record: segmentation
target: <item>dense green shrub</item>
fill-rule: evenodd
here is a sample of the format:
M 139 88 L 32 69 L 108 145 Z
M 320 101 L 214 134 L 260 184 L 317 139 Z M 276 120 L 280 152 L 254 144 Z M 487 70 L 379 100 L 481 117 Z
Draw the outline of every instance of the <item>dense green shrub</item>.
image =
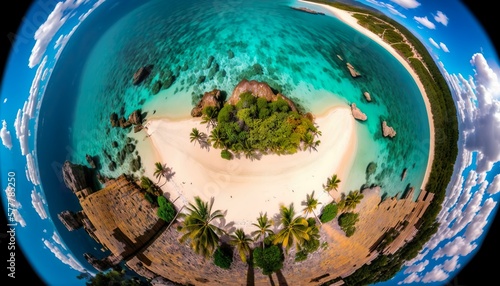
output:
M 338 208 L 337 204 L 333 203 L 330 203 L 323 208 L 322 213 L 320 217 L 320 220 L 323 224 L 332 220 L 337 216 L 338 212 Z
M 144 196 L 146 200 L 152 204 L 156 204 L 157 202 L 157 197 L 154 195 L 150 193 L 146 193 L 148 192 L 144 193 Z
M 163 196 L 158 196 L 157 201 L 159 206 L 157 211 L 157 215 L 166 222 L 169 223 L 173 220 L 176 214 L 176 211 L 174 205 L 170 202 Z
M 284 257 L 279 247 L 275 245 L 270 246 L 265 248 L 259 247 L 254 250 L 253 255 L 254 261 L 254 265 L 262 269 L 262 273 L 265 275 L 269 275 L 279 270 L 283 267 L 283 263 Z
M 215 265 L 223 269 L 229 269 L 231 265 L 232 261 L 232 257 L 233 257 L 231 249 L 228 247 L 220 246 L 222 247 L 217 248 L 215 252 L 214 251 L 213 260 Z
M 228 160 L 232 159 L 232 154 L 227 150 L 225 149 L 221 151 L 221 157 L 227 160 Z
M 342 214 L 338 217 L 338 221 L 339 225 L 344 232 L 346 232 L 346 236 L 350 236 L 354 233 L 355 229 L 355 225 L 359 220 L 359 213 L 347 212 Z
M 207 141 L 215 148 L 222 149 L 221 158 L 230 159 L 234 156 L 229 151 L 238 154 L 256 152 L 263 154 L 273 153 L 282 155 L 295 153 L 302 149 L 315 149 L 321 142 L 315 138 L 320 134 L 313 122 L 311 117 L 292 110 L 288 102 L 282 97 L 270 102 L 263 98 L 258 98 L 248 92 L 240 95 L 239 101 L 235 105 L 226 104 L 219 110 L 204 111 L 204 122 L 210 123 L 215 117 L 216 121 Z

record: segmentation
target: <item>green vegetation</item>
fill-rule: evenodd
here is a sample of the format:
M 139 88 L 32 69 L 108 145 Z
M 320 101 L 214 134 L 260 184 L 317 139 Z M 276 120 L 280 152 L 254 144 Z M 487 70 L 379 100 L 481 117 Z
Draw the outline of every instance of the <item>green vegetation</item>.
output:
M 260 213 L 259 217 L 257 219 L 257 223 L 255 223 L 251 224 L 259 229 L 254 231 L 250 234 L 257 240 L 262 239 L 262 246 L 264 249 L 264 241 L 266 238 L 266 236 L 274 234 L 274 233 L 271 228 L 272 224 L 272 221 L 268 219 L 267 214 L 268 213 Z
M 213 261 L 215 265 L 223 269 L 229 269 L 232 263 L 232 259 L 233 255 L 231 250 L 229 247 L 223 246 L 219 246 L 215 251 L 213 255 Z
M 158 206 L 157 215 L 166 222 L 169 223 L 173 220 L 176 214 L 176 211 L 174 205 L 163 196 L 159 196 L 157 199 Z
M 195 198 L 195 204 L 191 203 L 187 206 L 188 214 L 181 214 L 184 219 L 182 227 L 180 228 L 180 232 L 184 233 L 180 239 L 180 242 L 185 242 L 186 240 L 190 240 L 190 245 L 195 252 L 208 258 L 213 254 L 219 243 L 219 237 L 225 232 L 221 229 L 212 223 L 216 220 L 224 217 L 221 211 L 219 210 L 212 211 L 213 198 L 209 203 L 202 201 L 200 197 L 196 196 Z
M 261 247 L 256 248 L 253 253 L 253 261 L 255 266 L 262 269 L 262 273 L 265 275 L 269 275 L 275 272 L 280 270 L 283 266 L 284 257 L 279 247 L 275 245 L 270 246 L 265 248 Z
M 359 213 L 347 212 L 342 214 L 338 217 L 338 222 L 341 229 L 345 232 L 347 237 L 349 237 L 353 235 L 355 231 L 356 230 L 355 225 L 359 220 Z
M 268 101 L 262 97 L 258 98 L 248 92 L 240 95 L 240 100 L 234 105 L 227 103 L 219 111 L 213 107 L 207 107 L 203 109 L 202 121 L 214 127 L 208 137 L 208 141 L 214 148 L 223 149 L 220 156 L 225 159 L 231 159 L 230 151 L 236 154 L 244 154 L 248 157 L 253 157 L 256 152 L 263 154 L 273 153 L 282 155 L 295 153 L 299 150 L 314 150 L 320 142 L 316 137 L 320 133 L 315 126 L 310 116 L 305 116 L 291 109 L 288 102 L 281 97 L 274 101 Z
M 296 216 L 293 204 L 292 202 L 289 207 L 284 206 L 280 206 L 281 223 L 282 227 L 280 231 L 276 235 L 273 241 L 273 244 L 281 244 L 283 248 L 287 251 L 292 247 L 295 242 L 296 249 L 300 249 L 302 244 L 306 241 L 310 239 L 310 233 L 311 229 L 308 222 L 305 218 L 300 216 Z
M 308 193 L 306 196 L 305 206 L 303 210 L 303 211 L 306 216 L 311 213 L 318 219 L 314 211 L 320 203 L 314 196 L 314 191 L 311 191 L 313 192 L 309 195 Z
M 320 218 L 321 223 L 326 223 L 332 220 L 337 216 L 338 212 L 338 207 L 336 203 L 329 203 L 331 204 L 327 204 L 323 209 Z
M 126 275 L 124 270 L 117 271 L 113 269 L 106 272 L 98 272 L 95 276 L 87 275 L 81 275 L 77 276 L 78 279 L 82 279 L 86 278 L 87 280 L 85 284 L 87 286 L 107 286 L 111 285 L 116 286 L 146 286 L 151 284 L 140 279 L 135 277 L 130 277 Z
M 234 246 L 240 256 L 241 260 L 245 263 L 247 262 L 247 255 L 250 255 L 251 250 L 250 248 L 250 244 L 254 241 L 250 237 L 246 235 L 242 228 L 236 230 L 234 234 L 231 235 L 231 237 L 230 244 Z
M 333 190 L 337 191 L 338 187 L 338 186 L 341 181 L 337 176 L 336 174 L 333 174 L 331 177 L 327 178 L 327 180 L 326 184 L 323 184 L 323 188 L 325 192 L 326 192 L 330 195 L 329 191 Z
M 360 202 L 364 197 L 363 193 L 362 195 L 359 190 L 354 190 L 356 191 L 350 191 L 346 198 L 345 199 L 345 203 L 343 209 L 345 211 L 354 210 L 355 208 Z
M 423 85 L 430 102 L 434 125 L 435 135 L 434 157 L 428 182 L 424 190 L 434 194 L 434 198 L 417 225 L 418 231 L 413 239 L 390 257 L 382 255 L 378 257 L 369 265 L 365 265 L 350 276 L 344 279 L 347 285 L 365 285 L 388 280 L 400 270 L 404 262 L 416 257 L 425 244 L 437 230 L 439 225 L 436 218 L 441 209 L 446 192 L 446 188 L 452 176 L 455 162 L 458 152 L 458 124 L 455 104 L 449 87 L 439 68 L 423 43 L 404 26 L 383 14 L 357 7 L 331 1 L 313 0 L 312 1 L 330 5 L 341 9 L 371 15 L 373 25 L 369 29 L 380 35 L 381 29 L 389 29 L 400 32 L 413 47 L 420 56 L 422 60 L 412 57 L 408 59 L 411 67 L 415 71 Z M 398 44 L 392 46 L 404 56 L 408 53 L 409 46 Z M 357 15 L 359 20 L 366 15 Z M 327 281 L 324 285 L 329 285 Z
M 309 233 L 310 239 L 303 242 L 300 249 L 299 248 L 296 254 L 295 259 L 296 262 L 301 261 L 307 259 L 308 254 L 315 252 L 319 248 L 320 244 L 319 238 L 320 238 L 319 232 L 319 228 L 316 225 L 316 221 L 312 218 L 308 218 L 310 219 L 307 219 L 310 229 Z
M 149 193 L 154 196 L 161 196 L 162 194 L 162 192 L 160 188 L 150 179 L 148 177 L 142 176 L 140 179 L 140 186 L 145 192 Z

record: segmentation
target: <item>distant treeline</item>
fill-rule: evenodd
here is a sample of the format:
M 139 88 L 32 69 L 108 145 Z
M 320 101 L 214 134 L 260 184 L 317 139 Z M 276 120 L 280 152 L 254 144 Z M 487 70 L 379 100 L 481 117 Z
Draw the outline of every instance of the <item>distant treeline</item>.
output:
M 351 275 L 343 279 L 346 285 L 366 285 L 389 280 L 402 268 L 404 262 L 416 257 L 427 241 L 436 233 L 439 226 L 436 218 L 442 207 L 446 192 L 447 186 L 451 179 L 458 152 L 458 123 L 455 103 L 449 87 L 440 70 L 430 54 L 421 41 L 406 28 L 394 20 L 381 13 L 376 13 L 371 10 L 331 1 L 313 0 L 310 1 L 330 5 L 343 10 L 367 14 L 386 22 L 393 26 L 394 30 L 385 30 L 392 27 L 384 23 L 380 23 L 382 27 L 372 24 L 366 27 L 377 34 L 384 30 L 389 31 L 392 39 L 397 39 L 394 33 L 396 29 L 403 34 L 420 55 L 425 65 L 419 60 L 415 58 L 410 58 L 410 65 L 415 71 L 423 85 L 431 106 L 435 131 L 434 158 L 429 179 L 425 188 L 426 192 L 434 193 L 434 198 L 419 222 L 418 232 L 414 238 L 393 255 L 380 255 L 369 265 L 364 265 Z M 397 44 L 392 46 L 406 58 L 412 56 L 408 46 L 404 44 Z M 325 283 L 322 285 L 329 285 L 340 279 L 336 278 Z M 397 41 L 388 40 L 393 43 Z

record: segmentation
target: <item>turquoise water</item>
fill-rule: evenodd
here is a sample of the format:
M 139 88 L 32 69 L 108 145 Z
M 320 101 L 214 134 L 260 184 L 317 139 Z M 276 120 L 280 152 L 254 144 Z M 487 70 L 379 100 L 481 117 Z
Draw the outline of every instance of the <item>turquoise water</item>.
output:
M 100 157 L 103 174 L 113 176 L 129 171 L 129 162 L 138 156 L 137 152 L 128 154 L 114 172 L 110 171 L 105 153 L 115 160 L 126 142 L 130 129 L 111 128 L 109 118 L 112 111 L 124 116 L 139 108 L 151 115 L 168 114 L 174 116 L 188 116 L 193 105 L 205 91 L 217 88 L 231 93 L 235 85 L 244 78 L 264 81 L 296 101 L 307 111 L 317 114 L 334 105 L 347 105 L 354 102 L 368 117 L 367 122 L 357 122 L 358 150 L 349 178 L 343 178 L 346 190 L 359 189 L 362 184 L 379 184 L 386 195 L 391 196 L 402 193 L 408 184 L 420 188 L 427 164 L 429 143 L 429 129 L 424 102 L 416 84 L 401 64 L 380 46 L 332 16 L 315 15 L 293 10 L 290 6 L 305 6 L 297 1 L 235 1 L 195 0 L 178 1 L 150 0 L 141 5 L 131 1 L 107 2 L 99 8 L 101 12 L 88 19 L 92 24 L 78 30 L 76 35 L 85 36 L 85 29 L 95 28 L 100 34 L 91 50 L 80 60 L 83 64 L 71 89 L 67 91 L 74 100 L 74 112 L 67 131 L 71 151 L 69 155 L 74 162 L 85 163 L 85 153 Z M 153 65 L 152 73 L 144 83 L 138 86 L 132 85 L 132 76 L 139 66 Z M 381 120 L 386 120 L 398 133 L 392 140 L 381 135 Z M 168 78 L 168 74 L 174 77 L 171 85 L 154 95 L 153 86 L 157 80 Z M 349 61 L 363 76 L 353 79 L 344 65 Z M 376 172 L 367 179 L 365 171 L 369 162 L 377 163 Z M 100 21 L 112 14 L 116 21 L 101 28 Z M 67 81 L 55 83 L 52 78 L 53 89 L 45 91 L 48 96 Z M 365 102 L 363 91 L 370 92 L 373 102 Z M 401 174 L 404 168 L 408 170 L 405 180 L 401 182 Z M 39 145 L 49 144 L 40 139 Z M 118 143 L 119 147 L 113 147 L 113 141 Z

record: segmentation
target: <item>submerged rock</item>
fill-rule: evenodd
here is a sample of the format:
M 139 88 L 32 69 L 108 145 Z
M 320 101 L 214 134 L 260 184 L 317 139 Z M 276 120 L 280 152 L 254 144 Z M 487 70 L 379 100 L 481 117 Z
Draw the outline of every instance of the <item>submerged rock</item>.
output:
M 228 53 L 228 58 L 230 59 L 234 58 L 234 52 L 231 50 L 229 50 Z
M 86 159 L 89 164 L 91 168 L 95 169 L 96 167 L 96 165 L 94 161 L 93 157 L 88 154 L 86 154 Z
M 215 58 L 212 56 L 211 55 L 208 59 L 207 64 L 206 63 L 205 69 L 206 69 L 210 68 Z
M 141 67 L 134 73 L 133 78 L 133 84 L 136 85 L 140 84 L 143 81 L 148 77 L 151 72 L 152 68 L 152 64 L 151 65 Z

